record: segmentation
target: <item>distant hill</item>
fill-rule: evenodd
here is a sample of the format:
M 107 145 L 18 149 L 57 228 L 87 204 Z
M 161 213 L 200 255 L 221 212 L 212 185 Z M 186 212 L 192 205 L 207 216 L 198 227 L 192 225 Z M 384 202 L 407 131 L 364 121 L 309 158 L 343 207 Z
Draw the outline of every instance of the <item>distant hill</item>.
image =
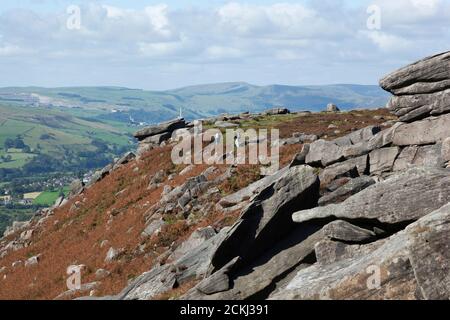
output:
M 372 108 L 384 106 L 390 95 L 377 86 L 367 85 L 349 85 L 345 84 L 318 86 L 289 86 L 281 85 L 257 86 L 241 82 L 233 82 L 192 86 L 168 91 L 149 91 L 117 87 L 92 87 L 46 88 L 33 87 L 19 88 L 0 88 L 0 102 L 15 104 L 35 106 L 46 106 L 89 109 L 105 111 L 99 118 L 106 120 L 129 121 L 130 116 L 135 121 L 153 123 L 173 118 L 179 114 L 179 109 L 183 108 L 183 115 L 189 119 L 199 118 L 224 113 L 238 113 L 244 111 L 256 112 L 276 106 L 283 106 L 295 110 L 307 110 L 316 111 L 323 110 L 328 103 L 332 102 L 338 105 L 341 109 Z

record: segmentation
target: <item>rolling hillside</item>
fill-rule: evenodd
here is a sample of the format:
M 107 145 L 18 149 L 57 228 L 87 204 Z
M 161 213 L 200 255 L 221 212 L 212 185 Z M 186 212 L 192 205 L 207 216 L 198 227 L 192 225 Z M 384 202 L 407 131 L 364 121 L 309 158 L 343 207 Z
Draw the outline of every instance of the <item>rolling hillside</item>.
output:
M 57 108 L 25 107 L 12 104 L 0 104 L 0 156 L 8 157 L 8 161 L 0 161 L 0 169 L 12 169 L 21 168 L 38 154 L 50 156 L 55 159 L 64 160 L 65 155 L 81 154 L 85 152 L 96 152 L 100 145 L 109 149 L 113 155 L 115 150 L 129 146 L 131 140 L 130 134 L 134 129 L 123 123 L 105 120 L 101 121 L 97 119 L 101 112 L 93 110 L 67 109 Z M 27 149 L 7 148 L 4 143 L 8 140 L 14 140 L 19 138 L 26 145 Z
M 30 87 L 24 88 L 0 88 L 0 101 L 21 105 L 44 106 L 54 106 L 66 108 L 80 108 L 108 112 L 98 117 L 104 119 L 128 122 L 130 117 L 139 122 L 155 123 L 172 118 L 178 115 L 181 107 L 185 118 L 192 119 L 215 115 L 222 113 L 238 113 L 244 111 L 256 112 L 276 106 L 284 106 L 294 110 L 308 110 L 315 111 L 322 110 L 330 101 L 345 109 L 383 107 L 390 96 L 377 86 L 349 85 L 305 86 L 285 86 L 281 85 L 257 86 L 240 82 L 192 86 L 168 91 L 151 91 L 114 87 L 97 87 L 47 88 Z M 114 110 L 123 112 L 110 112 Z

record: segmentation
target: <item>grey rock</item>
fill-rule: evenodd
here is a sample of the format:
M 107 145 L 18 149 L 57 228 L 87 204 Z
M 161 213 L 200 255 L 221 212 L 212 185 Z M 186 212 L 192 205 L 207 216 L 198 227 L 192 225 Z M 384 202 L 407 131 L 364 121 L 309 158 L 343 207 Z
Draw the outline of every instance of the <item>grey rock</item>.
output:
M 437 145 L 421 146 L 413 146 L 407 147 L 402 150 L 394 164 L 393 171 L 399 171 L 418 166 L 439 167 L 443 167 L 445 161 L 442 157 L 441 150 L 441 144 L 435 144 Z
M 194 291 L 198 291 L 204 295 L 210 295 L 212 294 L 226 291 L 230 289 L 230 280 L 228 274 L 239 258 L 237 257 L 232 260 L 220 270 L 209 277 L 205 279 L 201 282 L 189 293 L 183 298 L 190 299 L 195 297 L 196 292 Z M 191 295 L 191 297 L 188 296 Z
M 169 256 L 169 261 L 175 261 L 177 260 L 202 244 L 207 240 L 215 236 L 216 234 L 215 230 L 210 225 L 209 227 L 203 228 L 197 230 L 185 241 Z
M 25 267 L 29 267 L 37 265 L 39 263 L 41 255 L 40 257 L 40 255 L 36 255 L 36 256 L 31 257 L 25 261 Z
M 184 208 L 192 199 L 193 198 L 191 194 L 190 190 L 186 190 L 184 194 L 180 197 L 178 201 L 178 205 L 182 208 Z
M 450 300 L 450 205 L 447 205 L 431 214 L 412 226 L 408 227 L 406 231 L 411 237 L 408 244 L 409 256 L 416 280 L 418 284 L 423 297 L 429 300 Z
M 396 128 L 393 137 L 393 144 L 398 146 L 421 145 L 433 144 L 441 142 L 450 136 L 450 113 L 436 117 L 432 117 L 410 123 L 403 123 Z
M 330 239 L 347 242 L 363 242 L 367 241 L 376 237 L 376 234 L 372 231 L 355 226 L 348 222 L 340 220 L 336 220 L 324 226 L 321 232 L 323 235 Z
M 381 132 L 381 128 L 378 126 L 372 125 L 359 130 L 357 130 L 347 135 L 351 142 L 351 144 L 355 145 L 361 142 L 367 142 Z
M 392 171 L 395 161 L 400 152 L 400 147 L 390 147 L 386 148 L 378 149 L 373 151 L 369 154 L 370 168 L 370 175 L 379 175 L 385 172 Z
M 144 230 L 141 234 L 142 237 L 149 237 L 151 236 L 160 230 L 165 224 L 165 222 L 161 219 L 154 219 L 148 223 Z
M 319 181 L 317 176 L 314 172 L 313 168 L 306 166 L 298 166 L 289 169 L 278 179 L 260 192 L 243 212 L 240 218 L 233 226 L 215 253 L 212 262 L 212 267 L 211 271 L 219 270 L 231 260 L 239 255 L 244 261 L 258 255 L 292 230 L 295 226 L 289 216 L 295 209 L 301 207 L 306 208 L 314 206 L 318 197 Z
M 226 272 L 222 269 L 213 274 L 204 280 L 186 296 L 182 299 L 218 299 L 223 300 L 236 299 L 241 300 L 246 299 L 259 298 L 263 297 L 265 291 L 292 270 L 308 264 L 307 260 L 314 252 L 316 243 L 323 239 L 335 238 L 342 239 L 346 241 L 364 241 L 373 238 L 374 234 L 373 232 L 356 227 L 346 222 L 340 221 L 336 221 L 327 225 L 321 230 L 315 232 L 313 228 L 309 228 L 308 232 L 313 232 L 310 236 L 303 235 L 306 230 L 295 230 L 285 240 L 280 242 L 249 265 L 238 271 L 233 271 L 238 262 L 234 260 L 224 268 Z M 219 283 L 221 291 L 211 290 L 207 292 L 198 289 L 198 286 L 215 288 Z M 229 290 L 223 290 L 228 283 Z M 286 249 L 286 243 L 291 243 Z
M 129 152 L 124 155 L 114 164 L 114 168 L 116 168 L 121 165 L 124 165 L 130 162 L 136 158 L 136 156 L 133 152 Z
M 216 249 L 218 244 L 222 241 L 229 229 L 225 228 L 221 232 L 201 243 L 201 244 L 185 253 L 183 256 L 176 261 L 162 266 L 155 266 L 150 271 L 143 274 L 131 282 L 115 299 L 136 300 L 147 300 L 172 289 L 177 283 L 182 284 L 189 281 L 202 278 L 207 272 L 212 256 Z M 207 234 L 210 230 L 204 230 Z
M 104 269 L 98 269 L 97 271 L 96 269 L 95 276 L 97 280 L 102 280 L 106 278 L 110 275 L 110 272 L 108 270 Z
M 419 94 L 440 91 L 447 88 L 446 82 L 450 77 L 450 52 L 445 52 L 424 59 L 402 68 L 384 77 L 380 82 L 382 88 L 396 95 L 405 94 Z
M 441 151 L 441 159 L 445 162 L 449 162 L 450 160 L 450 136 L 443 141 Z
M 318 202 L 320 206 L 324 206 L 333 203 L 337 203 L 341 202 L 345 200 L 349 197 L 361 191 L 376 183 L 373 178 L 367 176 L 363 176 L 352 179 L 347 183 L 340 187 L 334 191 L 320 198 Z
M 150 180 L 148 189 L 154 189 L 156 188 L 166 179 L 167 175 L 165 171 L 166 170 L 161 170 L 156 173 L 155 174 Z
M 341 242 L 328 239 L 324 239 L 324 240 L 317 242 L 315 246 L 315 254 L 317 259 L 317 263 L 321 265 L 327 265 L 346 259 L 354 258 L 364 252 L 369 251 L 374 248 L 382 245 L 384 241 L 379 241 L 372 243 L 369 245 L 351 245 Z
M 34 233 L 34 229 L 28 229 L 30 230 L 26 230 L 21 233 L 19 240 L 22 241 L 26 241 L 24 242 L 31 240 L 32 237 Z
M 141 141 L 140 144 L 142 144 L 147 145 L 145 144 L 158 146 L 163 142 L 168 140 L 172 137 L 172 133 L 170 132 L 164 132 L 162 133 L 150 136 Z
M 311 165 L 321 165 L 324 167 L 340 161 L 344 159 L 343 151 L 341 147 L 333 142 L 327 141 L 321 139 L 314 142 L 314 143 L 310 144 L 310 148 L 309 152 L 306 157 L 306 164 Z
M 389 143 L 387 140 L 391 137 L 391 130 L 380 131 L 380 127 L 376 126 L 370 126 L 351 133 L 345 136 L 332 141 L 318 140 L 312 143 L 308 154 L 306 157 L 306 163 L 312 165 L 320 165 L 325 167 L 344 160 L 361 156 L 367 154 L 373 150 Z
M 78 294 L 82 294 L 91 292 L 91 291 L 96 289 L 100 286 L 100 282 L 90 282 L 92 283 L 87 283 L 80 285 L 82 286 L 78 289 L 74 289 L 66 291 L 54 298 L 54 300 L 68 299 L 72 299 Z
M 333 192 L 340 188 L 353 179 L 354 178 L 348 177 L 341 177 L 343 178 L 338 178 L 330 183 L 326 185 L 326 189 L 325 190 L 329 192 Z
M 368 245 L 363 247 L 359 254 L 343 258 L 329 264 L 321 263 L 299 271 L 290 283 L 273 295 L 270 299 L 439 299 L 448 300 L 450 295 L 450 205 L 446 205 L 415 222 L 402 231 L 381 242 Z M 381 272 L 379 286 L 374 285 L 372 280 L 377 269 Z M 345 245 L 340 247 L 345 250 Z
M 219 201 L 218 206 L 219 210 L 224 210 L 225 208 L 229 208 L 234 211 L 235 210 L 243 207 L 257 194 L 262 190 L 266 188 L 278 179 L 284 174 L 288 171 L 288 168 L 284 168 L 272 175 L 267 176 L 251 184 L 247 187 L 240 190 L 235 193 L 229 195 L 224 197 Z
M 304 143 L 305 142 L 313 142 L 318 140 L 319 139 L 317 135 L 312 134 L 298 133 L 293 133 L 292 137 L 294 138 L 298 138 L 300 142 Z
M 170 193 L 173 189 L 170 185 L 165 185 L 163 189 L 162 195 L 166 195 Z
M 340 110 L 335 104 L 331 103 L 327 105 L 326 111 L 329 112 L 339 112 Z
M 117 299 L 122 300 L 148 300 L 156 296 L 172 289 L 176 283 L 176 275 L 171 265 L 164 265 L 162 266 L 156 266 L 149 271 L 138 277 L 117 296 Z
M 403 172 L 395 174 L 388 179 L 371 186 L 360 192 L 352 196 L 340 204 L 332 204 L 327 206 L 296 212 L 293 216 L 293 220 L 297 222 L 304 222 L 317 219 L 321 219 L 333 217 L 345 219 L 374 219 L 380 222 L 392 224 L 416 220 L 433 211 L 450 201 L 450 171 L 442 169 L 419 167 L 421 168 L 413 168 Z
M 14 221 L 12 225 L 7 227 L 5 231 L 3 236 L 6 237 L 23 230 L 24 229 L 28 226 L 29 226 L 30 222 L 28 221 Z
M 266 115 L 278 115 L 289 114 L 290 112 L 291 111 L 286 108 L 282 107 L 276 107 L 278 108 L 269 109 L 271 110 L 267 110 L 263 113 Z
M 450 89 L 442 91 L 428 94 L 393 96 L 386 107 L 394 114 L 399 117 L 399 120 L 403 122 L 410 122 L 427 117 L 428 116 L 438 115 L 450 112 Z
M 124 250 L 118 249 L 116 249 L 112 247 L 108 250 L 106 257 L 105 258 L 105 262 L 109 263 L 115 261 L 123 251 Z
M 183 169 L 179 174 L 181 175 L 185 175 L 192 171 L 195 167 L 194 165 L 189 165 Z
M 322 186 L 326 186 L 330 184 L 334 180 L 343 177 L 348 177 L 353 178 L 367 174 L 369 171 L 369 166 L 368 157 L 369 156 L 365 155 L 360 157 L 351 159 L 341 162 L 332 165 L 325 168 L 319 175 L 320 180 Z
M 69 198 L 71 198 L 78 195 L 82 192 L 84 188 L 84 184 L 83 183 L 80 179 L 76 179 L 70 184 L 69 189 L 70 190 L 69 194 Z
M 301 151 L 295 155 L 289 166 L 290 167 L 296 166 L 298 165 L 302 165 L 306 163 L 306 156 L 307 156 L 309 152 L 310 146 L 309 144 L 304 144 Z
M 183 129 L 186 125 L 186 123 L 184 119 L 176 119 L 174 120 L 162 123 L 152 126 L 144 128 L 136 132 L 134 135 L 140 142 L 148 137 L 156 135 L 167 132 L 172 132 L 178 129 Z
M 222 121 L 216 121 L 214 124 L 215 127 L 220 128 L 234 128 L 239 127 L 239 125 L 234 123 Z
M 146 153 L 155 148 L 155 145 L 147 143 L 139 143 L 138 148 L 136 152 L 137 157 L 140 158 Z
M 173 264 L 178 272 L 177 277 L 177 282 L 180 284 L 196 279 L 202 279 L 207 273 L 212 259 L 218 247 L 222 242 L 226 236 L 230 228 L 223 228 L 219 233 L 203 242 L 198 246 L 188 251 Z

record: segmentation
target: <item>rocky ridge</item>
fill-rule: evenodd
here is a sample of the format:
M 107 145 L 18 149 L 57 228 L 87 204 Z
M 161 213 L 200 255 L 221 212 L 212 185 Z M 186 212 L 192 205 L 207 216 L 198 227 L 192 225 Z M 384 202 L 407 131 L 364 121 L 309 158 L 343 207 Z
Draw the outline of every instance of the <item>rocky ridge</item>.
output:
M 233 193 L 223 196 L 219 188 L 223 182 L 233 178 L 239 168 L 186 167 L 176 176 L 161 170 L 152 174 L 146 186 L 148 192 L 158 192 L 159 198 L 146 210 L 144 230 L 139 234 L 142 239 L 152 239 L 172 227 L 166 216 L 179 216 L 194 226 L 197 219 L 214 214 L 237 217 L 228 227 L 218 222 L 197 228 L 190 236 L 177 243 L 169 243 L 166 251 L 160 253 L 149 270 L 132 280 L 118 293 L 100 299 L 153 299 L 163 297 L 185 299 L 450 299 L 450 285 L 449 225 L 450 219 L 450 120 L 445 104 L 450 78 L 448 52 L 401 69 L 381 80 L 381 86 L 395 95 L 388 107 L 401 120 L 388 126 L 371 125 L 335 139 L 328 137 L 296 134 L 283 139 L 299 138 L 292 144 L 302 145 L 302 150 L 275 175 L 264 177 Z M 145 129 L 135 135 L 142 142 L 138 158 L 125 161 L 133 164 L 150 149 L 161 148 L 170 143 L 173 133 L 190 134 L 189 125 L 179 119 L 172 122 Z M 34 230 L 29 228 L 30 224 L 16 224 L 0 245 L 0 257 L 30 245 Z M 85 285 L 79 295 L 90 294 L 93 298 L 103 277 L 109 277 L 107 270 L 100 269 L 96 272 L 99 278 Z M 16 261 L 14 268 L 32 268 L 46 256 L 38 254 L 25 261 Z M 111 246 L 107 253 L 108 263 L 121 260 L 129 252 Z M 422 95 L 433 95 L 433 102 L 418 111 L 411 99 L 429 99 Z M 208 120 L 235 123 L 254 115 L 241 115 Z M 97 183 L 121 170 L 112 165 Z M 276 108 L 266 114 L 289 114 L 282 108 Z M 172 186 L 166 181 L 174 181 L 186 175 L 182 183 Z M 79 201 L 72 204 L 74 213 L 84 204 Z M 73 292 L 63 292 L 61 298 L 73 298 Z M 146 252 L 147 244 L 143 242 L 136 251 Z M 74 194 L 82 195 L 86 190 L 80 185 Z M 110 212 L 112 222 L 121 212 Z M 40 217 L 37 224 L 44 224 L 47 217 Z M 8 271 L 0 269 L 0 274 Z

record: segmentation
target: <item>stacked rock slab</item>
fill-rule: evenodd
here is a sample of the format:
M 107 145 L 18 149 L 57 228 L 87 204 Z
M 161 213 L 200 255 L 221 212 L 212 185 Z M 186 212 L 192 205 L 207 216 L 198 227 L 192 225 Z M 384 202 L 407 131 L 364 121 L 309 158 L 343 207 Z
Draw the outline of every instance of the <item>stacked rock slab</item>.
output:
M 410 122 L 430 116 L 434 116 L 450 112 L 450 52 L 446 52 L 430 57 L 426 58 L 396 71 L 383 78 L 380 82 L 381 87 L 394 95 L 388 105 L 388 109 L 398 116 L 400 121 L 406 122 Z
M 155 125 L 144 128 L 136 132 L 134 136 L 139 142 L 138 155 L 140 155 L 144 152 L 156 146 L 158 146 L 163 142 L 168 140 L 172 137 L 172 133 L 176 130 L 186 128 L 186 122 L 182 117 L 177 119 Z

